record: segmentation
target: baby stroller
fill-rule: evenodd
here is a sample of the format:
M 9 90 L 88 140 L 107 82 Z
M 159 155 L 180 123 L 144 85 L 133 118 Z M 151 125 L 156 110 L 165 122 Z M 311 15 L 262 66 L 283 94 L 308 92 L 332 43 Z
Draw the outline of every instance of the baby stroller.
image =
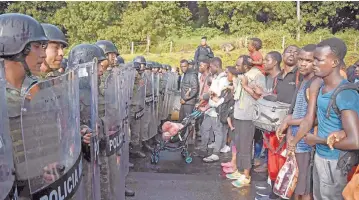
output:
M 174 152 L 177 151 L 181 151 L 181 155 L 185 158 L 185 162 L 189 164 L 190 163 L 192 162 L 192 158 L 189 152 L 188 151 L 188 145 L 189 131 L 186 131 L 188 126 L 193 125 L 194 125 L 196 119 L 197 119 L 205 113 L 198 110 L 194 110 L 192 113 L 182 120 L 181 124 L 183 125 L 182 128 L 178 130 L 176 134 L 168 138 L 162 137 L 162 139 L 160 142 L 154 149 L 151 156 L 151 163 L 156 165 L 159 161 L 159 156 L 160 152 L 165 150 Z

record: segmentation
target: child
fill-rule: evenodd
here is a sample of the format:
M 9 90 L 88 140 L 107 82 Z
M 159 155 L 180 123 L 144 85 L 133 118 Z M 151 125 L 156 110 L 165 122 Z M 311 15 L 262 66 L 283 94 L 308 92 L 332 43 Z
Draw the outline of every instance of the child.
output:
M 223 166 L 223 171 L 226 173 L 232 173 L 236 171 L 237 170 L 236 159 L 236 153 L 237 153 L 234 141 L 234 128 L 235 130 L 233 123 L 233 112 L 234 112 L 233 108 L 234 104 L 233 93 L 233 82 L 235 82 L 239 74 L 235 67 L 227 67 L 226 74 L 227 72 L 227 78 L 230 83 L 230 87 L 229 87 L 224 91 L 222 93 L 226 94 L 225 99 L 223 104 L 226 104 L 225 108 L 227 108 L 225 113 L 222 114 L 225 116 L 220 116 L 220 118 L 224 119 L 225 117 L 227 123 L 223 123 L 223 134 L 227 134 L 228 131 L 229 133 L 229 137 L 231 141 L 230 144 L 232 151 L 232 158 L 230 162 L 225 163 L 221 163 L 222 168 Z M 228 145 L 225 145 L 226 140 L 224 140 L 222 145 L 224 146 L 221 150 L 221 152 L 224 152 L 224 148 Z
M 251 64 L 255 67 L 257 67 L 264 75 L 265 73 L 263 63 L 263 57 L 261 53 L 259 51 L 262 47 L 262 41 L 258 38 L 251 38 L 249 42 L 248 47 L 249 55 L 251 59 Z

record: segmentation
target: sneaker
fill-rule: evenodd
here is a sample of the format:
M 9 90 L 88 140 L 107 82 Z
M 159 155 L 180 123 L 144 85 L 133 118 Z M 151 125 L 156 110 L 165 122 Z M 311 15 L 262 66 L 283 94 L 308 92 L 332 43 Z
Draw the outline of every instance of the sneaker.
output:
M 215 147 L 215 143 L 212 143 L 208 145 L 208 149 L 209 148 L 211 149 Z
M 232 167 L 233 167 L 233 166 L 232 162 L 229 162 L 225 163 L 221 163 L 222 168 L 223 167 L 228 167 L 226 168 Z
M 232 182 L 232 185 L 237 188 L 241 188 L 246 186 L 250 186 L 251 178 L 247 178 L 245 177 L 241 179 L 239 179 L 237 180 Z
M 230 174 L 235 172 L 236 170 L 232 167 L 226 168 L 228 167 L 223 167 L 223 172 L 227 174 Z
M 229 174 L 226 175 L 226 178 L 233 180 L 240 179 L 244 177 L 244 175 L 242 175 L 239 171 L 238 173 L 238 169 L 236 172 Z
M 217 155 L 214 154 L 210 155 L 210 156 L 203 159 L 204 162 L 209 163 L 219 161 L 219 156 Z
M 231 151 L 231 148 L 229 146 L 225 145 L 220 151 L 222 153 L 227 153 Z
M 270 188 L 270 184 L 269 186 L 265 181 L 261 182 L 257 182 L 255 185 L 256 189 L 261 190 L 265 190 L 269 188 Z
M 256 193 L 257 196 L 265 197 L 269 198 L 269 195 L 272 193 L 269 191 L 263 190 L 260 190 L 256 191 Z

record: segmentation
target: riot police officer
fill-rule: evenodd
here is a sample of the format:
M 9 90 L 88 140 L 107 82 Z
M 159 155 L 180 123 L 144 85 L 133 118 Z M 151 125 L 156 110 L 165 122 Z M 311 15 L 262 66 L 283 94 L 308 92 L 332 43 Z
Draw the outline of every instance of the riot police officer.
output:
M 38 75 L 40 79 L 44 79 L 56 77 L 61 75 L 62 74 L 59 70 L 64 57 L 64 49 L 69 46 L 68 45 L 66 38 L 64 34 L 59 28 L 54 25 L 50 24 L 41 24 L 45 32 L 45 34 L 49 40 L 48 45 L 46 49 L 46 58 L 44 62 L 42 64 L 40 69 L 41 73 Z
M 18 182 L 17 182 L 20 199 L 29 199 L 29 185 L 27 181 L 28 176 L 24 173 L 25 167 L 23 141 L 20 125 L 20 113 L 23 96 L 29 90 L 32 85 L 36 83 L 36 78 L 32 75 L 31 71 L 39 71 L 40 66 L 46 56 L 45 51 L 48 40 L 39 22 L 29 16 L 21 14 L 10 13 L 0 15 L 0 24 L 1 29 L 0 40 L 1 45 L 0 56 L 2 58 L 6 76 L 6 103 L 8 108 L 8 112 L 10 125 L 10 131 L 12 142 L 13 156 L 15 167 L 15 172 Z M 11 173 L 10 174 L 9 180 L 14 180 Z M 7 195 L 15 197 L 16 193 L 14 194 L 5 194 Z M 2 189 L 7 189 L 6 185 L 2 185 Z M 27 27 L 26 32 L 22 31 L 24 27 Z M 36 91 L 30 90 L 31 93 Z M 9 144 L 4 143 L 5 146 Z M 11 154 L 11 152 L 6 153 Z
M 141 144 L 140 142 L 142 137 L 141 134 L 141 125 L 145 107 L 146 85 L 145 80 L 142 75 L 145 69 L 146 63 L 146 59 L 142 56 L 137 56 L 133 61 L 133 66 L 136 71 L 136 75 L 135 77 L 134 84 L 133 95 L 130 107 L 130 118 L 131 140 L 131 145 L 132 147 L 130 151 L 131 155 L 136 157 L 145 158 L 146 156 L 141 150 Z
M 99 40 L 101 41 L 97 41 L 95 44 L 101 48 L 104 52 L 109 62 L 109 67 L 111 68 L 115 66 L 116 64 L 116 57 L 119 56 L 119 53 L 117 48 L 113 42 L 106 40 Z M 105 70 L 107 70 L 106 68 Z
M 86 200 L 92 199 L 97 200 L 100 198 L 99 167 L 98 162 L 98 145 L 97 141 L 98 133 L 97 125 L 99 120 L 97 110 L 97 98 L 93 98 L 93 96 L 98 95 L 98 80 L 103 73 L 103 69 L 100 63 L 106 59 L 104 52 L 98 46 L 89 44 L 81 44 L 72 48 L 69 54 L 69 67 L 73 69 L 77 67 L 80 68 L 80 78 L 79 82 L 80 94 L 80 123 L 82 139 L 82 151 L 85 159 L 83 167 Z M 94 60 L 95 57 L 98 60 Z
M 49 107 L 41 105 L 37 94 L 43 92 L 42 88 L 37 85 L 24 85 L 23 81 L 28 77 L 32 75 L 31 71 L 38 72 L 46 56 L 45 50 L 48 40 L 40 23 L 31 17 L 26 15 L 9 13 L 0 15 L 0 22 L 2 31 L 0 35 L 0 42 L 3 46 L 1 51 L 0 56 L 5 59 L 5 69 L 7 76 L 6 96 L 9 107 L 10 130 L 13 144 L 14 153 L 15 171 L 18 182 L 18 187 L 20 199 L 40 198 L 46 198 L 52 190 L 46 187 L 49 183 L 58 180 L 62 181 L 59 176 L 66 174 L 71 169 L 76 170 L 80 168 L 72 168 L 74 159 L 72 157 L 77 158 L 76 148 L 69 148 L 65 144 L 71 143 L 62 143 L 59 145 L 52 145 L 58 142 L 55 138 L 44 143 L 46 135 L 43 135 L 45 126 L 47 127 L 48 117 L 56 116 L 61 118 L 55 110 L 53 110 L 54 115 L 50 114 L 42 117 L 43 113 L 39 112 L 38 117 L 32 115 L 35 111 L 45 111 Z M 71 159 L 65 160 L 60 160 L 58 156 L 55 158 L 56 152 L 65 152 L 63 151 L 56 151 L 63 147 L 71 153 Z M 73 196 L 76 191 L 76 185 L 81 184 L 72 182 L 73 190 L 66 195 Z M 74 141 L 68 133 L 61 141 Z M 37 141 L 42 144 L 41 149 L 33 150 L 38 147 L 34 142 Z M 47 95 L 42 94 L 44 98 L 53 98 L 52 94 L 47 93 Z M 58 130 L 52 129 L 52 133 L 64 134 Z M 36 123 L 39 119 L 43 120 L 44 124 Z M 37 156 L 30 156 L 33 152 L 38 152 Z M 73 128 L 68 122 L 67 128 Z M 63 186 L 59 186 L 59 190 L 64 189 Z M 33 135 L 35 129 L 37 135 Z M 69 86 L 68 89 L 75 89 Z M 35 122 L 34 125 L 28 122 Z M 13 41 L 8 39 L 13 37 Z M 74 108 L 72 104 L 68 106 Z M 66 158 L 68 154 L 62 156 Z M 24 155 L 28 156 L 24 160 Z M 26 26 L 26 32 L 23 31 Z M 81 164 L 75 166 L 81 167 Z M 44 170 L 43 173 L 38 170 Z M 49 127 L 54 128 L 51 124 Z M 48 136 L 52 136 L 51 132 Z M 54 164 L 53 160 L 57 160 Z M 26 95 L 25 98 L 21 95 Z M 44 180 L 39 182 L 39 179 Z M 63 110 L 65 112 L 70 110 Z M 32 86 L 30 90 L 29 86 Z M 27 103 L 31 101 L 31 104 Z M 38 105 L 37 107 L 32 105 Z
M 154 97 L 154 77 L 152 71 L 153 63 L 151 62 L 147 62 L 146 64 L 144 73 L 142 74 L 142 78 L 146 80 L 146 90 L 145 105 L 145 109 L 141 125 L 141 136 L 143 148 L 148 151 L 151 152 L 153 151 L 153 147 L 151 147 L 151 146 L 153 142 L 152 140 L 156 134 L 156 129 L 154 130 L 152 121 L 153 123 L 155 120 Z

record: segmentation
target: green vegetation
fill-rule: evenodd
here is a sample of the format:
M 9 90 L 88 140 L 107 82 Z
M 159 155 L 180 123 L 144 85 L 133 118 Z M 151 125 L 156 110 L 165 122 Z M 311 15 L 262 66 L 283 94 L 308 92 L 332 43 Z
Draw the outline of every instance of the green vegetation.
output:
M 192 58 L 201 36 L 208 36 L 210 45 L 216 54 L 223 58 L 225 65 L 231 65 L 237 56 L 245 52 L 246 38 L 255 37 L 263 39 L 263 53 L 273 49 L 282 50 L 283 35 L 285 39 L 285 45 L 294 44 L 301 46 L 310 43 L 316 43 L 320 40 L 334 35 L 345 40 L 350 51 L 359 50 L 359 43 L 356 49 L 355 41 L 359 42 L 359 2 L 301 2 L 300 6 L 301 22 L 297 22 L 296 2 L 194 2 L 70 2 L 52 2 L 39 1 L 35 2 L 0 2 L 0 13 L 18 12 L 30 15 L 43 23 L 51 23 L 61 27 L 67 36 L 71 46 L 81 43 L 93 43 L 101 39 L 111 40 L 118 46 L 121 53 L 128 59 L 135 56 L 130 54 L 131 42 L 134 42 L 135 54 L 144 54 L 146 50 L 146 41 L 149 36 L 151 41 L 149 59 L 157 59 L 162 62 L 176 65 L 181 58 Z M 231 43 L 236 49 L 228 54 L 220 50 L 221 46 L 226 43 Z M 356 56 L 353 52 L 347 59 L 347 63 L 351 65 Z M 301 35 L 300 42 L 296 40 L 298 27 Z M 170 53 L 170 43 L 174 53 Z

